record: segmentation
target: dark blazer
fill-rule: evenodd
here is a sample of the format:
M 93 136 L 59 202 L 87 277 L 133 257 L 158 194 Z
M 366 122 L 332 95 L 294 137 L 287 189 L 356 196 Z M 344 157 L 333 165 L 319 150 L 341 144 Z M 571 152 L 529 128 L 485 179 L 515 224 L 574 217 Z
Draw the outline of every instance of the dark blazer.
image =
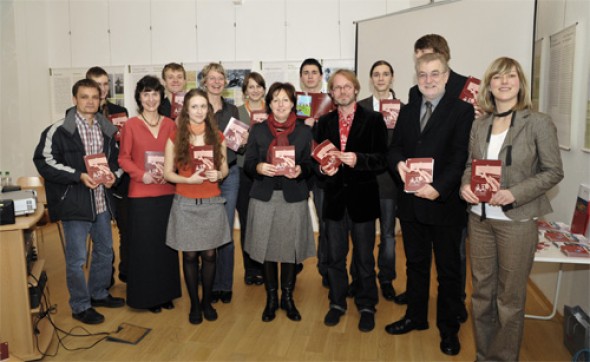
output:
M 445 93 L 453 98 L 458 98 L 468 78 L 455 72 L 449 68 L 449 77 L 447 83 L 445 87 Z M 410 89 L 409 93 L 408 104 L 421 98 L 421 94 L 416 84 Z
M 365 222 L 376 219 L 380 214 L 379 191 L 376 177 L 376 173 L 385 169 L 385 155 L 387 148 L 387 130 L 383 118 L 380 113 L 365 109 L 357 104 L 356 110 L 346 146 L 345 152 L 356 152 L 357 162 L 353 169 L 343 164 L 335 175 L 330 177 L 321 175 L 319 171 L 319 165 L 315 163 L 316 172 L 326 180 L 324 206 L 322 214 L 325 218 L 337 221 L 343 219 L 346 210 L 353 222 Z M 339 120 L 338 109 L 321 117 L 314 127 L 314 138 L 318 144 L 328 139 L 340 150 Z
M 377 179 L 379 187 L 379 194 L 381 199 L 393 199 L 397 198 L 398 188 L 388 167 L 382 171 L 377 173 Z M 357 102 L 358 105 L 366 109 L 373 111 L 373 97 L 372 95 L 362 100 Z M 393 129 L 387 129 L 387 147 L 389 148 L 391 144 L 393 137 Z M 395 94 L 392 90 L 393 96 L 395 100 Z M 400 104 L 402 108 L 405 104 Z
M 267 162 L 267 151 L 273 138 L 266 121 L 255 125 L 251 128 L 245 155 L 244 165 L 243 169 L 249 176 L 253 178 L 254 183 L 250 192 L 250 197 L 263 201 L 269 201 L 273 192 L 276 188 L 277 182 L 280 182 L 284 197 L 286 202 L 297 202 L 305 200 L 309 197 L 309 190 L 306 179 L 311 176 L 312 171 L 311 150 L 312 136 L 311 129 L 298 119 L 294 131 L 288 136 L 289 144 L 295 146 L 295 163 L 301 167 L 301 174 L 295 179 L 290 179 L 282 176 L 270 177 L 260 175 L 256 170 L 256 166 L 261 162 Z
M 394 131 L 393 140 L 388 155 L 388 164 L 397 179 L 401 184 L 396 164 L 409 158 L 430 157 L 434 158 L 433 186 L 440 195 L 436 200 L 432 201 L 412 195 L 401 191 L 398 203 L 398 216 L 401 220 L 416 221 L 431 225 L 460 225 L 466 222 L 465 204 L 459 197 L 459 189 L 468 153 L 469 134 L 474 117 L 473 106 L 460 100 L 452 94 L 445 93 L 433 113 L 423 132 L 420 132 L 420 111 L 422 99 L 421 94 L 418 99 L 402 108 Z

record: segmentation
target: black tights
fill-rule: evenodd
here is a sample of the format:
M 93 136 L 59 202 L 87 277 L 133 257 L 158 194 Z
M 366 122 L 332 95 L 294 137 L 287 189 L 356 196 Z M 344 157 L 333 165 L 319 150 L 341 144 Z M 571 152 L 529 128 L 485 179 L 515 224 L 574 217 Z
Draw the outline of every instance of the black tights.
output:
M 191 302 L 191 312 L 197 312 L 201 307 L 198 296 L 198 279 L 199 269 L 198 256 L 201 255 L 202 270 L 202 305 L 206 307 L 211 305 L 212 290 L 216 266 L 216 249 L 197 252 L 183 252 L 183 268 L 185 281 Z

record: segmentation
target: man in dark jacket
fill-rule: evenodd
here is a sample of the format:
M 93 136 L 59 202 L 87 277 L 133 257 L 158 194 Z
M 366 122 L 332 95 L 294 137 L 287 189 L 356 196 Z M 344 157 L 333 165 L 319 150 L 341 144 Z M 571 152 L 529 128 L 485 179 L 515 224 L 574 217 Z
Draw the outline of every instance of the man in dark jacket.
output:
M 413 100 L 400 111 L 388 157 L 388 165 L 401 182 L 405 182 L 405 174 L 410 171 L 405 161 L 410 158 L 434 158 L 433 178 L 414 193 L 401 193 L 398 202 L 398 215 L 400 220 L 406 257 L 407 281 L 407 308 L 405 316 L 400 320 L 387 326 L 386 331 L 391 334 L 404 334 L 414 330 L 428 329 L 428 306 L 430 282 L 431 259 L 434 252 L 438 278 L 437 323 L 441 337 L 440 349 L 444 354 L 455 355 L 461 350 L 458 338 L 459 324 L 457 316 L 462 307 L 461 294 L 459 245 L 466 220 L 465 206 L 459 196 L 459 187 L 468 153 L 469 136 L 474 114 L 473 106 L 444 91 L 449 75 L 449 68 L 443 55 L 434 53 L 424 55 L 417 60 L 416 69 L 420 97 Z
M 65 119 L 59 121 L 47 128 L 42 134 L 34 155 L 34 162 L 45 183 L 49 212 L 52 221 L 62 221 L 66 242 L 66 275 L 73 318 L 88 324 L 97 324 L 104 321 L 104 316 L 96 311 L 93 307 L 121 307 L 125 304 L 123 299 L 112 297 L 107 290 L 111 278 L 112 246 L 111 218 L 115 217 L 111 187 L 122 173 L 117 164 L 118 151 L 115 138 L 117 130 L 102 114 L 97 113 L 100 100 L 100 86 L 91 79 L 83 79 L 74 84 L 72 91 L 75 108 L 68 112 Z M 96 183 L 86 171 L 84 156 L 105 153 L 110 171 L 107 175 L 107 181 L 103 184 Z M 86 241 L 89 233 L 93 242 L 92 262 L 87 283 L 82 268 L 86 261 Z
M 356 266 L 358 285 L 355 297 L 355 303 L 361 315 L 358 327 L 363 332 L 371 331 L 374 327 L 374 319 L 375 307 L 378 301 L 375 268 L 375 261 L 373 253 L 375 241 L 375 221 L 380 212 L 380 203 L 376 172 L 385 169 L 385 154 L 387 147 L 387 133 L 382 114 L 357 106 L 356 98 L 360 88 L 358 80 L 352 71 L 341 69 L 333 73 L 327 84 L 338 109 L 322 116 L 314 127 L 314 136 L 317 143 L 329 140 L 339 150 L 334 153 L 343 163 L 339 168 L 323 169 L 318 166 L 318 172 L 326 176 L 323 216 L 325 221 L 328 253 L 328 275 L 330 308 L 324 320 L 325 325 L 332 326 L 338 324 L 347 307 L 346 300 L 348 288 L 348 277 L 346 267 L 346 259 L 349 247 L 349 232 L 352 238 L 353 250 Z

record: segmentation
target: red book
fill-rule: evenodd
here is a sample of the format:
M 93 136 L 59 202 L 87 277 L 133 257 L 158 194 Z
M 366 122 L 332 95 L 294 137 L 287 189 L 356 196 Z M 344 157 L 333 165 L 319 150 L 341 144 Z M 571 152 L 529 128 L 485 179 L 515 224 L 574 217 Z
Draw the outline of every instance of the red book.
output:
M 322 116 L 330 112 L 336 108 L 330 95 L 326 93 L 312 93 L 296 92 L 296 108 L 297 116 L 318 119 Z
M 0 345 L 0 361 L 7 359 L 10 357 L 9 354 L 9 347 L 8 342 L 1 342 Z
M 401 104 L 400 100 L 396 99 L 381 99 L 380 102 L 380 113 L 382 113 L 387 129 L 394 129 L 396 124 L 399 113 L 401 108 Z
M 144 167 L 145 171 L 149 173 L 152 177 L 154 179 L 160 183 L 164 183 L 164 152 L 156 151 L 146 151 L 144 159 Z
M 501 180 L 502 162 L 503 161 L 499 160 L 473 159 L 472 162 L 471 190 L 478 198 L 480 202 L 489 202 L 495 192 L 499 191 L 499 185 Z M 496 186 L 493 181 L 494 179 L 498 184 Z
M 295 146 L 291 145 L 287 146 L 273 146 L 271 154 L 271 162 L 275 167 L 275 176 L 283 176 L 287 174 L 295 171 Z
M 578 241 L 572 234 L 566 231 L 554 230 L 546 230 L 544 233 L 544 238 L 549 241 L 552 242 L 559 242 L 557 243 L 570 242 L 577 243 Z
M 225 138 L 227 147 L 237 152 L 243 143 L 249 130 L 249 126 L 244 123 L 233 117 L 232 117 L 229 122 L 224 131 L 223 134 Z
M 406 161 L 406 165 L 410 170 L 410 172 L 406 172 L 405 179 L 404 191 L 408 193 L 414 193 L 430 182 L 426 179 L 425 173 L 429 175 L 432 179 L 434 164 L 434 158 L 408 158 Z
M 471 104 L 477 104 L 477 98 L 481 81 L 479 79 L 469 76 L 460 94 L 459 98 L 464 101 Z
M 560 226 L 555 223 L 544 220 L 537 220 L 537 224 L 538 230 L 544 231 L 549 230 L 560 230 Z
M 571 257 L 579 257 L 590 258 L 590 254 L 587 249 L 583 246 L 579 244 L 577 244 L 567 243 L 567 244 L 560 246 L 560 249 L 566 256 Z
M 214 157 L 214 151 L 212 145 L 206 145 L 202 146 L 192 146 L 193 158 L 193 163 L 195 171 L 202 177 L 205 177 L 205 171 L 215 170 Z
M 171 118 L 175 120 L 178 116 L 181 113 L 184 102 L 185 94 L 184 92 L 181 92 L 177 93 L 172 93 L 171 100 Z
M 578 194 L 573 215 L 570 230 L 572 233 L 585 235 L 590 239 L 589 232 L 590 208 L 589 210 L 588 205 L 590 198 L 590 187 L 585 184 L 580 185 Z
M 111 171 L 106 157 L 104 153 L 97 153 L 99 154 L 88 155 L 84 156 L 84 160 L 86 165 L 87 172 L 94 181 L 96 183 L 100 184 L 104 184 L 113 180 L 113 175 Z
M 263 110 L 253 110 L 255 111 L 251 111 L 250 116 L 252 125 L 253 124 L 260 123 L 264 121 L 268 118 L 268 114 Z
M 120 132 L 122 128 L 128 119 L 127 115 L 123 112 L 114 114 L 108 116 L 108 118 L 114 126 L 115 125 L 118 129 L 118 131 L 116 135 L 116 140 L 119 141 L 120 139 Z
M 322 167 L 324 171 L 329 171 L 338 168 L 342 163 L 340 159 L 333 155 L 328 154 L 332 151 L 339 151 L 334 144 L 330 142 L 331 141 L 327 139 L 315 146 L 312 152 L 312 156 Z

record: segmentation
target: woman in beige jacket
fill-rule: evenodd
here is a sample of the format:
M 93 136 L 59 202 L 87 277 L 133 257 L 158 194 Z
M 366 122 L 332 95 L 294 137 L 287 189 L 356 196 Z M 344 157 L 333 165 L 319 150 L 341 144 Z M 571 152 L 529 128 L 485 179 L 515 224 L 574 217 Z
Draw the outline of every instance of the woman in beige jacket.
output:
M 552 211 L 546 192 L 559 183 L 564 176 L 555 126 L 549 116 L 531 110 L 531 103 L 526 79 L 519 63 L 513 59 L 503 57 L 495 60 L 487 70 L 480 88 L 478 103 L 486 115 L 475 121 L 471 130 L 469 159 L 462 180 L 461 197 L 470 204 L 469 227 L 470 252 L 473 283 L 472 305 L 478 361 L 493 360 L 517 361 L 523 333 L 526 285 L 531 269 L 538 240 L 536 218 Z M 483 204 L 471 190 L 472 162 L 476 159 L 502 160 L 500 183 L 490 179 L 490 187 L 496 191 L 489 202 Z

